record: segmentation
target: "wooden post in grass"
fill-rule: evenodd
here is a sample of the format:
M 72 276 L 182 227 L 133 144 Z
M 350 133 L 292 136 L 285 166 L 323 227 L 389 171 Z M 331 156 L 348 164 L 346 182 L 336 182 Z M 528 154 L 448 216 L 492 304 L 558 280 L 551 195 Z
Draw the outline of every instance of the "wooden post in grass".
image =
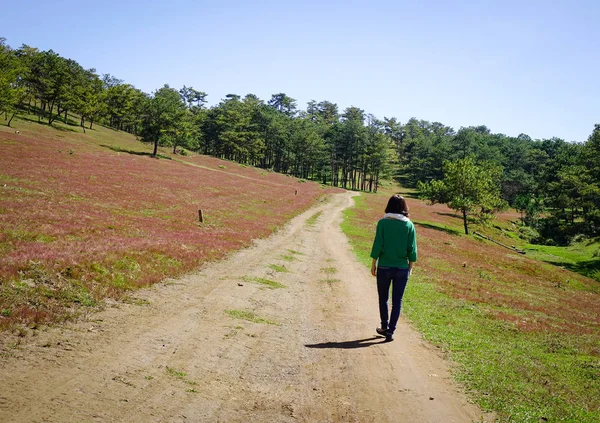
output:
M 204 220 L 203 216 L 203 212 L 202 209 L 199 209 L 198 211 L 199 217 L 200 224 L 201 222 L 202 224 Z
M 296 188 L 295 193 L 296 196 L 298 192 L 298 191 Z

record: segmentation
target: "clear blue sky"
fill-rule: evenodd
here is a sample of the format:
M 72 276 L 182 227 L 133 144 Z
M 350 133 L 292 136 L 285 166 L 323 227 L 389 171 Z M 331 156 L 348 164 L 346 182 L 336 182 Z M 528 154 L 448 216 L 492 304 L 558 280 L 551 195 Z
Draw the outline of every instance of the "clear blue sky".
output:
M 487 125 L 493 132 L 516 136 L 523 132 L 534 138 L 560 137 L 568 141 L 585 141 L 600 118 L 600 1 L 594 0 L 401 1 L 321 1 L 133 0 L 86 2 L 70 0 L 42 1 L 8 1 L 2 7 L 0 33 L 14 49 L 23 44 L 54 51 L 100 73 L 109 73 L 149 93 L 166 84 L 176 88 L 186 85 L 207 92 L 210 105 L 218 103 L 228 93 L 257 95 L 264 100 L 281 91 L 296 99 L 302 110 L 309 100 L 336 102 L 341 110 L 353 104 L 378 117 L 395 117 L 403 123 L 412 117 L 439 122 L 453 127 Z

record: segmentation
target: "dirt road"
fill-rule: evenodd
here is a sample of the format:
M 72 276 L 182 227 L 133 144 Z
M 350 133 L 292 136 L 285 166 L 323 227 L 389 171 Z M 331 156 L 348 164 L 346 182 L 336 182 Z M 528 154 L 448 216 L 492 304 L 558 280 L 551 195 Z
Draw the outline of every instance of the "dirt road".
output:
M 456 422 L 481 421 L 481 412 L 466 400 L 449 378 L 447 363 L 408 326 L 402 317 L 394 342 L 386 343 L 373 332 L 378 323 L 374 278 L 355 259 L 339 226 L 342 210 L 352 204 L 351 194 L 340 194 L 301 215 L 275 235 L 183 279 L 173 280 L 137 294 L 132 304 L 115 304 L 75 325 L 41 331 L 18 346 L 5 340 L 0 361 L 0 422 Z M 269 288 L 264 280 L 276 281 L 286 287 Z M 261 318 L 265 321 L 250 322 L 239 317 Z

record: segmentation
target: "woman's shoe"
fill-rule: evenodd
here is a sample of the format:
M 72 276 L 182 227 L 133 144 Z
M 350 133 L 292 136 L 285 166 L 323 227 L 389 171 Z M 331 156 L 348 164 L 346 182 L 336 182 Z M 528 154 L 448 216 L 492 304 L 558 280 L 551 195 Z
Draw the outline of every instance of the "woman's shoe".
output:
M 378 328 L 376 328 L 377 335 L 378 334 L 382 336 L 386 336 L 386 338 L 388 334 L 386 329 Z

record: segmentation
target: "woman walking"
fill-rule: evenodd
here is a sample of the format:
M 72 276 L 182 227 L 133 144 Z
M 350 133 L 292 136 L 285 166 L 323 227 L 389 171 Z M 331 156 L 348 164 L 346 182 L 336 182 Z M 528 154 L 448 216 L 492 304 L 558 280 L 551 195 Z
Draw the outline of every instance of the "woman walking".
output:
M 376 329 L 377 333 L 386 337 L 386 341 L 392 341 L 401 310 L 402 300 L 408 279 L 412 271 L 413 265 L 417 260 L 417 245 L 415 228 L 409 217 L 409 210 L 404 198 L 399 195 L 394 195 L 389 199 L 385 212 L 384 218 L 378 221 L 376 232 L 370 256 L 373 260 L 371 270 L 372 275 L 377 277 L 377 283 L 381 326 Z M 392 309 L 388 320 L 388 304 L 390 285 L 392 286 Z

